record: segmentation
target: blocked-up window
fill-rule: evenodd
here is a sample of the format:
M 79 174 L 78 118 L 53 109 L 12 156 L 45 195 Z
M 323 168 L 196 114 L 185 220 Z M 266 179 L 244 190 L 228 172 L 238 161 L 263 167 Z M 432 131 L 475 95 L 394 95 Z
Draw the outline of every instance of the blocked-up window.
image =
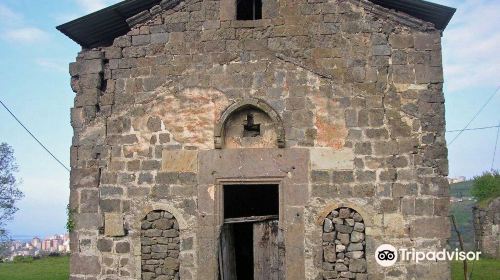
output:
M 151 211 L 141 222 L 141 279 L 145 280 L 150 279 L 179 279 L 179 265 L 180 243 L 178 222 L 172 214 L 167 211 Z
M 262 0 L 236 0 L 237 2 L 237 12 L 236 19 L 239 20 L 253 20 L 262 19 Z
M 323 225 L 322 247 L 323 251 L 323 279 L 338 279 L 337 277 L 353 279 L 367 279 L 366 247 L 365 232 L 365 224 L 361 215 L 356 211 L 350 208 L 342 207 L 332 211 L 325 219 Z

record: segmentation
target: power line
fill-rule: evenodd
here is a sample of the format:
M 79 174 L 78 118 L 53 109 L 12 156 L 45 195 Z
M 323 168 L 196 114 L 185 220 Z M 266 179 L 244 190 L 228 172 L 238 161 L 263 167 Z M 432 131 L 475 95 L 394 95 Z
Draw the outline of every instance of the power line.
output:
M 462 134 L 477 117 L 484 109 L 489 103 L 497 93 L 500 89 L 500 86 L 498 86 L 494 93 L 490 96 L 486 102 L 473 117 L 467 124 L 463 129 L 461 129 L 459 133 L 452 139 L 448 145 L 449 146 L 451 146 L 454 141 Z
M 493 172 L 494 165 L 496 154 L 497 147 L 500 131 L 500 123 L 499 121 L 499 125 L 497 129 L 496 139 L 494 147 L 493 157 L 492 160 L 491 169 Z
M 453 130 L 446 131 L 446 133 L 458 132 L 463 131 L 468 131 L 481 130 L 494 128 L 498 128 L 500 127 L 500 123 L 499 125 L 493 126 L 482 127 L 474 128 L 465 129 Z
M 56 160 L 61 166 L 69 172 L 70 172 L 70 169 L 65 166 L 62 162 L 37 139 L 24 124 L 20 121 L 6 105 L 0 99 L 0 103 L 14 119 L 18 122 L 31 137 L 48 153 L 52 156 L 52 158 Z

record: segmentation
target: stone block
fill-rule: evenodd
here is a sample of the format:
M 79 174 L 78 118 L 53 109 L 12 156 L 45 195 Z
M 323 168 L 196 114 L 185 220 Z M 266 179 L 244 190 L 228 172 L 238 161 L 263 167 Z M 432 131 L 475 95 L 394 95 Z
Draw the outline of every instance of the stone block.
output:
M 169 40 L 169 33 L 153 33 L 155 34 L 151 34 L 151 44 L 166 44 Z
M 198 169 L 197 167 L 198 161 L 198 152 L 194 150 L 176 150 L 170 151 L 165 149 L 162 153 L 162 170 L 168 172 L 190 172 L 197 173 Z
M 341 272 L 346 271 L 348 271 L 348 267 L 345 264 L 341 263 L 337 263 L 335 266 L 335 271 Z
M 99 205 L 102 212 L 121 212 L 121 200 L 117 199 L 102 199 L 99 201 Z
M 351 236 L 351 240 L 349 241 L 354 242 L 360 242 L 364 241 L 365 237 L 363 233 L 355 231 L 353 232 L 352 232 Z
M 333 224 L 331 220 L 327 218 L 327 219 L 324 220 L 323 229 L 324 232 L 327 233 L 332 232 L 334 228 Z
M 389 56 L 391 53 L 391 48 L 387 45 L 376 45 L 372 47 L 372 52 L 374 56 Z
M 111 252 L 113 245 L 113 241 L 108 239 L 99 239 L 97 242 L 97 249 L 101 252 Z
M 130 243 L 128 242 L 118 242 L 117 244 L 116 242 L 115 249 L 116 253 L 122 254 L 131 252 L 130 251 Z
M 347 250 L 348 252 L 359 251 L 363 251 L 364 247 L 363 249 L 363 244 L 361 243 L 350 243 L 348 247 L 347 246 Z
M 81 63 L 80 73 L 87 74 L 102 73 L 104 69 L 104 64 L 102 59 L 93 59 L 91 60 L 86 60 Z
M 311 179 L 313 183 L 324 183 L 328 184 L 330 181 L 330 174 L 326 171 L 312 171 L 311 174 Z
M 94 230 L 98 228 L 102 225 L 102 222 L 101 215 L 94 213 L 81 213 L 79 214 L 75 214 L 74 219 L 75 217 L 75 230 Z
M 95 256 L 87 256 L 76 253 L 71 254 L 70 266 L 70 270 L 71 274 L 80 274 L 88 276 L 100 274 L 101 270 L 101 265 L 99 261 L 99 257 Z
M 323 256 L 325 261 L 332 263 L 336 261 L 336 252 L 335 247 L 334 245 L 330 245 L 323 248 Z
M 349 270 L 352 272 L 366 272 L 367 266 L 366 264 L 366 260 L 362 259 L 351 259 L 349 263 Z
M 169 257 L 165 259 L 164 267 L 167 269 L 177 270 L 179 265 L 179 263 L 178 259 Z
M 410 238 L 436 238 L 445 239 L 450 237 L 450 222 L 448 217 L 424 217 L 422 218 L 418 218 L 411 222 L 410 227 Z
M 104 232 L 106 236 L 114 237 L 118 237 L 126 235 L 125 234 L 123 223 L 123 219 L 122 214 L 114 213 L 105 213 L 104 216 Z
M 97 188 L 99 185 L 99 172 L 97 168 L 74 168 L 71 170 L 70 179 L 70 184 L 72 188 Z
M 332 148 L 315 148 L 309 148 L 310 153 L 311 167 L 314 170 L 350 170 L 354 168 L 354 155 L 353 150 L 348 148 L 344 148 L 340 150 Z
M 335 224 L 335 230 L 340 233 L 351 233 L 353 231 L 353 227 L 349 227 L 351 226 L 337 224 L 336 226 Z
M 98 192 L 95 188 L 94 190 L 85 189 L 80 192 L 80 213 L 96 213 L 98 212 L 99 196 Z
M 338 239 L 341 243 L 341 244 L 346 246 L 349 245 L 350 241 L 350 238 L 348 233 L 338 233 L 337 236 L 337 241 Z
M 439 41 L 439 37 L 434 34 L 424 33 L 418 33 L 414 35 L 414 39 L 415 49 L 418 50 L 433 50 L 435 46 Z
M 395 83 L 404 84 L 413 84 L 415 81 L 415 75 L 413 67 L 412 67 L 408 65 L 393 65 L 393 70 L 392 74 L 393 80 Z
M 290 184 L 284 191 L 285 200 L 287 204 L 292 206 L 299 205 L 306 205 L 307 202 L 309 198 L 309 186 L 306 184 Z
M 408 34 L 391 34 L 389 37 L 389 41 L 392 47 L 396 49 L 403 49 L 412 48 L 414 44 L 414 40 L 412 35 Z
M 122 49 L 118 47 L 110 47 L 105 50 L 105 55 L 106 59 L 118 59 L 122 58 Z
M 363 142 L 361 143 L 356 143 L 355 146 L 355 151 L 354 149 L 355 154 L 362 155 L 371 155 L 372 153 L 372 147 L 370 142 Z

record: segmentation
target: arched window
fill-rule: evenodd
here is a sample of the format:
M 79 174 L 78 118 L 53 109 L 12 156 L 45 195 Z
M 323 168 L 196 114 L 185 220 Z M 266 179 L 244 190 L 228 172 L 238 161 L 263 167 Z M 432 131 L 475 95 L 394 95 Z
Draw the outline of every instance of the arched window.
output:
M 148 213 L 141 223 L 141 276 L 142 280 L 165 279 L 163 280 L 179 279 L 179 257 L 180 249 L 179 226 L 177 221 L 173 215 L 166 211 L 157 210 Z
M 216 149 L 227 148 L 269 148 L 274 147 L 281 148 L 285 148 L 285 133 L 282 121 L 278 113 L 268 104 L 262 100 L 254 98 L 249 98 L 234 103 L 225 110 L 216 125 L 214 131 L 214 145 Z
M 323 251 L 323 279 L 330 279 L 345 278 L 348 279 L 365 279 L 367 272 L 366 255 L 365 225 L 361 215 L 353 209 L 345 207 L 341 207 L 334 210 L 326 217 L 323 223 L 322 247 Z

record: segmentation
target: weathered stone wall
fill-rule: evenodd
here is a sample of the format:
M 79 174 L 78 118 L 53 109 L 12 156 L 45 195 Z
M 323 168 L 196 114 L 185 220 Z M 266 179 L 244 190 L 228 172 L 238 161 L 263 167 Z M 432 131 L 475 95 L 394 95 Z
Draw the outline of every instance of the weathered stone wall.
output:
M 477 207 L 473 208 L 473 219 L 475 235 L 475 242 L 479 251 L 481 251 L 483 256 L 500 259 L 500 198 L 497 198 L 490 202 L 486 208 Z
M 72 117 L 74 132 L 71 160 L 71 207 L 75 210 L 76 227 L 72 235 L 71 279 L 141 279 L 141 220 L 149 211 L 160 210 L 171 212 L 179 222 L 179 279 L 212 279 L 217 263 L 203 263 L 208 258 L 198 252 L 197 244 L 209 244 L 216 236 L 214 214 L 205 212 L 206 202 L 214 200 L 214 186 L 199 186 L 198 151 L 214 149 L 214 129 L 223 111 L 233 103 L 246 98 L 256 98 L 266 101 L 283 119 L 286 149 L 306 148 L 311 156 L 305 171 L 290 169 L 289 176 L 303 172 L 309 181 L 296 186 L 288 195 L 283 210 L 290 224 L 288 242 L 298 242 L 303 250 L 287 249 L 290 272 L 286 279 L 315 279 L 322 271 L 322 238 L 324 217 L 338 207 L 348 207 L 362 214 L 366 227 L 365 232 L 368 279 L 449 279 L 448 263 L 399 264 L 389 269 L 381 269 L 371 257 L 379 244 L 384 243 L 427 250 L 444 248 L 448 234 L 448 212 L 447 153 L 444 136 L 444 107 L 440 33 L 430 24 L 379 7 L 367 1 L 342 0 L 318 1 L 290 0 L 271 2 L 263 20 L 251 21 L 235 21 L 230 13 L 232 0 L 209 1 L 187 0 L 166 11 L 156 7 L 129 22 L 135 24 L 129 33 L 116 39 L 110 46 L 82 51 L 70 68 L 72 86 L 76 94 Z M 102 239 L 107 240 L 107 246 L 98 246 Z

